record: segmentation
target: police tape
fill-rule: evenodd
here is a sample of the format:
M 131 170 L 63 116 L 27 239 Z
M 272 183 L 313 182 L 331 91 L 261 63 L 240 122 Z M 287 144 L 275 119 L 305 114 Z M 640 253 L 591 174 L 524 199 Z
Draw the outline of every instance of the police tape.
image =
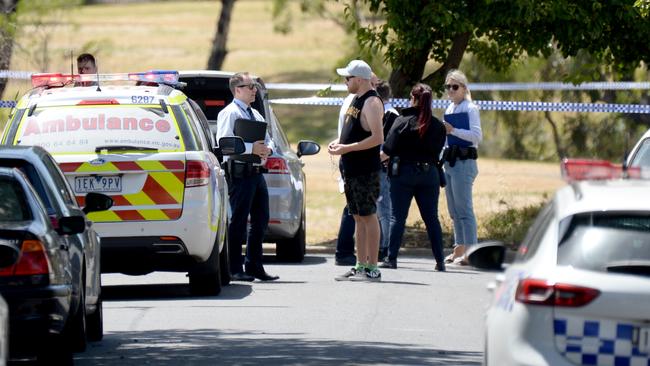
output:
M 522 83 L 509 82 L 504 83 L 471 83 L 468 85 L 470 90 L 475 91 L 517 91 L 540 90 L 618 90 L 650 89 L 650 82 L 589 82 L 577 84 L 557 82 Z M 329 89 L 333 91 L 347 91 L 347 87 L 343 84 L 320 84 L 298 83 L 269 83 L 265 85 L 268 90 L 288 90 L 311 91 L 316 91 Z
M 505 82 L 501 83 L 469 83 L 469 89 L 475 91 L 516 91 L 539 90 L 621 90 L 650 89 L 650 82 L 588 82 L 577 84 L 561 82 Z M 342 84 L 304 83 L 269 83 L 265 85 L 268 90 L 283 90 L 316 91 L 328 89 L 334 91 L 347 91 L 346 85 Z M 33 72 L 25 71 L 0 70 L 0 78 L 19 79 L 30 79 Z
M 564 112 L 598 112 L 619 113 L 650 114 L 650 105 L 626 104 L 584 103 L 539 102 L 499 101 L 473 101 L 483 110 L 520 111 L 541 111 Z M 342 105 L 344 98 L 322 97 L 308 97 L 306 98 L 293 98 L 271 99 L 270 102 L 276 104 L 306 105 L 323 106 L 338 106 Z M 435 109 L 446 109 L 450 103 L 449 100 L 437 99 L 432 101 L 432 107 Z M 409 99 L 391 99 L 391 103 L 396 107 L 404 108 L 409 106 Z

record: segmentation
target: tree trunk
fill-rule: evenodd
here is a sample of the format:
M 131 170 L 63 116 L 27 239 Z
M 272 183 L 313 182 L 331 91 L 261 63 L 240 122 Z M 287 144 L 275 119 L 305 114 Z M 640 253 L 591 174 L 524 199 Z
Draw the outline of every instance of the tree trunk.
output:
M 415 83 L 419 82 L 421 77 L 423 74 L 425 65 L 428 59 L 430 47 L 417 50 L 411 50 L 406 54 L 402 54 L 396 62 L 392 62 L 393 66 L 398 65 L 392 71 L 389 78 L 389 82 L 392 92 L 395 97 L 406 97 L 409 95 L 410 89 Z
M 553 120 L 551 117 L 551 113 L 549 111 L 545 111 L 544 114 L 546 119 L 549 123 L 551 125 L 553 137 L 555 142 L 556 148 L 557 153 L 560 160 L 561 160 L 566 157 L 566 153 L 562 145 L 557 125 Z
M 1 0 L 0 5 L 0 70 L 9 70 L 10 68 L 11 59 L 13 48 L 15 29 L 14 17 L 18 0 Z M 2 96 L 7 83 L 7 78 L 0 78 L 0 97 Z
M 233 7 L 236 0 L 222 0 L 222 6 L 220 16 L 217 23 L 217 27 L 212 47 L 207 66 L 208 69 L 213 70 L 220 70 L 227 54 L 226 46 Z
M 445 61 L 442 66 L 432 73 L 423 78 L 421 81 L 431 86 L 432 90 L 442 90 L 442 85 L 444 84 L 446 75 L 450 70 L 458 68 L 468 45 L 471 35 L 471 33 L 467 32 L 456 35 L 453 40 L 452 46 Z

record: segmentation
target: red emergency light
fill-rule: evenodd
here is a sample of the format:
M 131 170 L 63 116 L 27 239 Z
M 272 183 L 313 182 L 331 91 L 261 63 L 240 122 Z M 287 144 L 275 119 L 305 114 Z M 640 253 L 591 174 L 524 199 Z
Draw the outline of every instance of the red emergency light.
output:
M 179 76 L 179 72 L 172 70 L 154 70 L 146 72 L 130 73 L 100 74 L 73 74 L 49 73 L 33 74 L 31 78 L 33 87 L 60 87 L 74 83 L 95 82 L 118 81 L 135 81 L 147 85 L 167 84 L 172 85 L 178 84 Z
M 566 158 L 562 160 L 561 167 L 562 175 L 563 179 L 569 182 L 588 180 L 609 180 L 625 178 L 642 178 L 642 172 L 640 168 L 636 167 L 630 167 L 624 170 L 622 164 L 615 164 L 606 160 L 586 159 L 568 159 Z
M 35 74 L 32 74 L 31 78 L 33 87 L 56 86 L 63 86 L 68 85 L 78 80 L 79 80 L 79 75 L 66 74 L 56 73 L 39 73 Z

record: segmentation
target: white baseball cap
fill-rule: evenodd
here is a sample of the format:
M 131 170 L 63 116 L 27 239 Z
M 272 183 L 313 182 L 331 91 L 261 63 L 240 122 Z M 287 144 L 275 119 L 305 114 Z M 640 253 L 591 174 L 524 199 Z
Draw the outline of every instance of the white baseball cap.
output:
M 358 77 L 364 79 L 370 80 L 372 77 L 372 71 L 369 65 L 365 62 L 361 60 L 353 60 L 344 68 L 338 68 L 337 73 L 342 76 L 351 76 Z

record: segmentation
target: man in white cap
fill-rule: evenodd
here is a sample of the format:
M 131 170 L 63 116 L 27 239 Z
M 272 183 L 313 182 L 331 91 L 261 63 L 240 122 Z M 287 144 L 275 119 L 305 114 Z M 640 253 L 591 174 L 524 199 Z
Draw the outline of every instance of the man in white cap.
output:
M 379 149 L 383 139 L 383 103 L 373 88 L 371 81 L 373 74 L 369 65 L 361 60 L 353 60 L 344 68 L 337 69 L 338 74 L 345 77 L 347 87 L 349 92 L 356 95 L 346 112 L 346 116 L 339 139 L 329 144 L 328 151 L 331 155 L 340 155 L 343 168 L 343 177 L 345 184 L 345 194 L 349 212 L 353 215 L 356 225 L 357 265 L 342 276 L 337 276 L 335 280 L 377 281 L 381 280 L 381 274 L 377 266 L 377 258 L 379 247 L 380 229 L 376 213 L 380 186 L 379 175 L 381 168 L 379 157 Z

